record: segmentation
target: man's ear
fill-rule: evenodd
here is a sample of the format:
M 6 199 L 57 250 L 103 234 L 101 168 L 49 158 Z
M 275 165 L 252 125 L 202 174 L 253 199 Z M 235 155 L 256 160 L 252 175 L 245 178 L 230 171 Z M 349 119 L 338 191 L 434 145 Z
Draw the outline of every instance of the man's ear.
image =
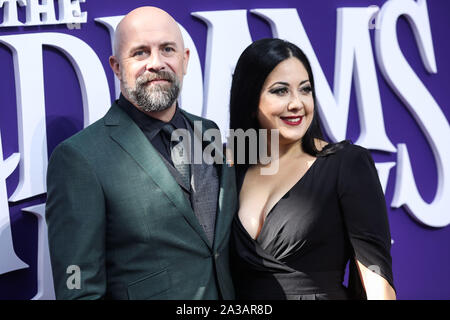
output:
M 183 62 L 183 74 L 186 75 L 187 71 L 188 64 L 190 55 L 190 50 L 187 48 L 184 49 Z
M 120 81 L 121 79 L 120 65 L 118 60 L 117 57 L 113 56 L 110 56 L 109 61 L 110 66 L 114 73 Z

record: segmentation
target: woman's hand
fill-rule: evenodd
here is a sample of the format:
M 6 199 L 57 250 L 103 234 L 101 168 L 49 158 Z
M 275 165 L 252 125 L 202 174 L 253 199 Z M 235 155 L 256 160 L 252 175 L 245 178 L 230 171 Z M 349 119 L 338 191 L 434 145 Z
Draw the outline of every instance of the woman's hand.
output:
M 382 276 L 371 270 L 365 266 L 360 262 L 356 260 L 359 272 L 368 300 L 396 300 L 396 294 L 394 290 L 388 282 Z

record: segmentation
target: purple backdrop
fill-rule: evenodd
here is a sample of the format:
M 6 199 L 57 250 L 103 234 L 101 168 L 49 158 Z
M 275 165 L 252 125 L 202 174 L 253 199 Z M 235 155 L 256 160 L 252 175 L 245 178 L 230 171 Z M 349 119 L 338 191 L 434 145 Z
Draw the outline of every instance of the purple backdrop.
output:
M 0 35 L 47 32 L 58 32 L 72 35 L 86 42 L 97 54 L 102 62 L 108 79 L 112 101 L 114 97 L 114 79 L 108 63 L 111 47 L 109 33 L 103 25 L 95 22 L 93 18 L 122 15 L 139 6 L 146 5 L 158 6 L 169 12 L 188 31 L 196 45 L 204 72 L 207 31 L 207 25 L 190 14 L 199 11 L 266 8 L 297 8 L 307 33 L 329 83 L 333 84 L 335 58 L 336 26 L 336 9 L 343 7 L 366 7 L 370 5 L 382 6 L 386 1 L 366 0 L 331 0 L 321 1 L 281 0 L 181 1 L 147 1 L 131 0 L 125 1 L 87 0 L 81 4 L 82 11 L 88 12 L 88 22 L 82 25 L 80 30 L 70 30 L 64 25 L 29 27 L 0 28 Z M 390 208 L 395 184 L 395 167 L 390 172 L 386 193 L 392 237 L 394 241 L 392 249 L 395 285 L 399 299 L 450 299 L 450 256 L 448 246 L 450 242 L 450 228 L 429 228 L 415 221 L 403 208 L 396 209 Z M 57 50 L 45 46 L 44 53 L 44 71 L 48 152 L 49 156 L 56 145 L 83 128 L 82 100 L 76 74 L 68 59 Z M 431 203 L 437 191 L 437 170 L 432 152 L 417 123 L 383 78 L 377 64 L 377 73 L 387 134 L 393 144 L 403 143 L 407 145 L 417 186 L 424 200 Z M 398 37 L 403 53 L 421 80 L 443 110 L 448 122 L 450 118 L 450 91 L 448 87 L 450 80 L 450 47 L 448 40 L 450 2 L 443 0 L 428 0 L 428 7 L 437 65 L 438 74 L 429 74 L 424 68 L 412 30 L 406 20 L 400 19 L 397 26 Z M 10 203 L 10 216 L 14 247 L 18 256 L 31 267 L 0 275 L 0 299 L 31 299 L 37 292 L 37 220 L 32 215 L 23 215 L 21 208 L 45 202 L 45 196 L 39 196 L 16 203 Z M 11 52 L 5 45 L 0 45 L 0 67 L 2 78 L 0 89 L 1 103 L 0 129 L 2 136 L 4 159 L 18 151 L 18 133 L 13 61 Z M 271 36 L 269 23 L 248 12 L 248 24 L 253 40 Z M 356 141 L 360 132 L 355 94 L 352 87 L 347 138 Z M 8 197 L 16 190 L 19 178 L 19 169 L 17 169 L 7 180 Z M 373 152 L 374 161 L 397 161 L 395 153 Z M 25 21 L 25 10 L 20 8 L 19 19 Z M 375 48 L 374 32 L 371 31 L 372 43 Z

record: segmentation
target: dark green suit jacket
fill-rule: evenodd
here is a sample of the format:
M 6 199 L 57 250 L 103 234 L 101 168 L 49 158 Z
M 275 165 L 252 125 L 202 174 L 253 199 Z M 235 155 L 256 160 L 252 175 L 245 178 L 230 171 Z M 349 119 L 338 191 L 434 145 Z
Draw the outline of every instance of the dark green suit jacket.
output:
M 218 201 L 214 243 L 210 244 L 191 207 L 190 203 L 156 151 L 139 128 L 118 105 L 113 104 L 105 117 L 60 144 L 53 152 L 48 165 L 46 214 L 50 252 L 56 295 L 57 299 L 94 299 L 101 298 L 124 299 L 203 299 L 234 299 L 234 291 L 229 269 L 229 238 L 231 221 L 237 205 L 234 169 L 224 164 L 219 166 L 220 187 Z M 203 131 L 217 127 L 214 122 L 183 112 L 189 121 L 202 121 Z M 79 266 L 81 278 L 80 288 L 69 289 L 74 281 L 71 265 Z

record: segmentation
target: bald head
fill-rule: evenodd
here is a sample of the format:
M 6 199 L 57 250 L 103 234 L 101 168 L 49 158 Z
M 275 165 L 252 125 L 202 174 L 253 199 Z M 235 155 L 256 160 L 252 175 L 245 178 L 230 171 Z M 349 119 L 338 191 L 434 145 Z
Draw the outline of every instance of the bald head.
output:
M 151 7 L 142 7 L 132 11 L 123 18 L 115 31 L 114 54 L 109 59 L 110 65 L 115 74 L 120 81 L 121 93 L 138 108 L 165 122 L 174 112 L 176 108 L 176 100 L 181 89 L 183 78 L 187 71 L 189 56 L 189 50 L 185 48 L 180 28 L 175 20 L 167 13 L 159 8 Z
M 176 21 L 165 11 L 156 7 L 147 6 L 135 9 L 127 14 L 118 25 L 115 32 L 114 41 L 114 46 L 113 50 L 116 57 L 120 57 L 124 46 L 132 35 L 134 35 L 145 30 L 151 32 L 156 32 L 164 30 L 173 36 L 173 40 L 179 43 L 182 49 L 184 49 L 184 43 L 180 29 Z

